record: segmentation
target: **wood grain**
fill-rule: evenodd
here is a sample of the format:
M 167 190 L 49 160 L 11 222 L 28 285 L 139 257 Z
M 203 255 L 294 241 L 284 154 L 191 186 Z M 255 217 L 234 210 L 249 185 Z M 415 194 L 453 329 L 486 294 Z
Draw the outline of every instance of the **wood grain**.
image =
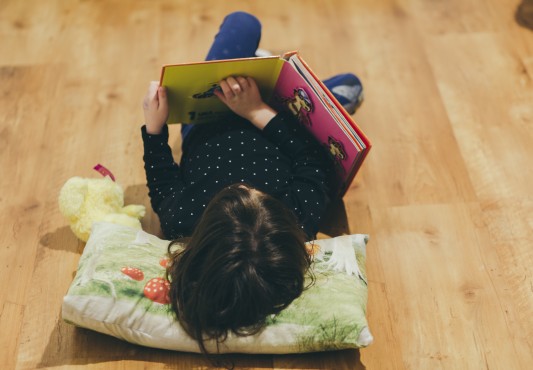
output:
M 92 167 L 99 162 L 111 169 L 125 190 L 126 202 L 150 205 L 145 184 L 139 126 L 143 123 L 140 103 L 150 80 L 158 79 L 161 64 L 203 60 L 225 14 L 240 9 L 257 15 L 263 23 L 262 47 L 278 53 L 298 49 L 323 79 L 342 71 L 358 73 L 365 85 L 365 102 L 355 116 L 375 146 L 342 203 L 334 204 L 321 237 L 343 233 L 368 233 L 371 237 L 367 257 L 369 284 L 368 320 L 376 343 L 363 350 L 280 356 L 227 355 L 221 359 L 244 369 L 529 369 L 533 360 L 533 138 L 533 32 L 517 25 L 513 17 L 519 0 L 461 0 L 439 1 L 416 0 L 308 1 L 195 1 L 179 0 L 135 1 L 1 0 L 0 5 L 0 201 L 0 369 L 206 369 L 212 367 L 199 355 L 144 348 L 66 324 L 60 319 L 61 301 L 72 279 L 84 245 L 76 239 L 57 209 L 57 195 L 64 182 L 71 176 L 96 177 Z M 150 210 L 142 222 L 145 230 L 159 235 L 158 217 Z M 171 144 L 179 158 L 179 127 L 171 127 Z

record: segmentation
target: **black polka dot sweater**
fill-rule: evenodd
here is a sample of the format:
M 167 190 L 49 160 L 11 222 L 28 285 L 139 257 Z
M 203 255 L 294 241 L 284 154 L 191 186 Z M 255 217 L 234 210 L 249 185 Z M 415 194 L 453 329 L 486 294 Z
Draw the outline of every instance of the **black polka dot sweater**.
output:
M 322 148 L 292 117 L 278 114 L 267 125 L 262 131 L 254 127 L 250 122 L 237 118 L 228 122 L 196 125 L 184 139 L 182 159 L 179 165 L 174 162 L 168 142 L 168 129 L 166 125 L 160 135 L 147 135 L 146 126 L 142 127 L 145 169 L 152 207 L 159 217 L 163 233 L 169 239 L 190 235 L 206 207 L 215 194 L 227 186 L 236 183 L 245 183 L 280 200 L 296 214 L 309 239 L 316 237 L 320 220 L 329 202 L 329 175 L 332 165 Z

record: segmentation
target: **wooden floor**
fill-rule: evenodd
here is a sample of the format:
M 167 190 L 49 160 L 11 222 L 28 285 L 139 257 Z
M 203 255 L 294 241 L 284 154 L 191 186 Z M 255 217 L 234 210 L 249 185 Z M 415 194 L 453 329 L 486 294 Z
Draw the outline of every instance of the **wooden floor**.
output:
M 363 350 L 288 356 L 229 356 L 240 369 L 532 369 L 533 359 L 533 104 L 533 31 L 518 27 L 513 16 L 520 0 L 439 0 L 236 1 L 0 0 L 0 305 L 0 369 L 201 369 L 209 365 L 198 355 L 143 348 L 63 323 L 60 316 L 61 301 L 73 277 L 84 243 L 78 242 L 57 210 L 57 194 L 63 183 L 71 176 L 99 177 L 91 168 L 99 162 L 111 169 L 126 190 L 126 202 L 149 205 L 145 184 L 139 127 L 142 123 L 141 99 L 150 80 L 158 79 L 161 64 L 202 60 L 225 13 L 242 9 L 256 14 L 263 22 L 262 47 L 278 52 L 298 49 L 321 77 L 350 70 L 361 76 L 367 99 L 355 117 L 375 145 L 344 201 L 350 232 L 371 234 L 368 255 L 369 294 L 368 317 L 376 343 Z M 158 221 L 150 210 L 142 225 L 148 232 L 159 233 Z M 171 128 L 173 142 L 179 127 Z

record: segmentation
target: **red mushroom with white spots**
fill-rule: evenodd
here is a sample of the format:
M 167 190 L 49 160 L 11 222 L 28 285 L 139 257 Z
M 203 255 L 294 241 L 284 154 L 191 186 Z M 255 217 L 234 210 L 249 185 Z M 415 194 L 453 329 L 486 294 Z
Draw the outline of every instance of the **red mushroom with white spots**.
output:
M 141 270 L 137 268 L 127 267 L 123 267 L 121 270 L 122 273 L 128 276 L 134 280 L 138 281 L 142 281 L 144 278 L 144 274 Z
M 169 282 L 163 278 L 151 278 L 147 283 L 144 288 L 144 294 L 146 297 L 154 302 L 162 304 L 169 304 L 170 302 L 168 295 L 169 290 L 170 286 Z

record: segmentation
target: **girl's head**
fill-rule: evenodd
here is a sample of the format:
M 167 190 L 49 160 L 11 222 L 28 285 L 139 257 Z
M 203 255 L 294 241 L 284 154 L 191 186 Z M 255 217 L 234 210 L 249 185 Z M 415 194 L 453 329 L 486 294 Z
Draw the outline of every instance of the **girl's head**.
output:
M 310 264 L 310 258 L 305 249 L 305 236 L 294 215 L 284 204 L 272 197 L 243 185 L 233 185 L 219 192 L 209 204 L 184 250 L 172 254 L 167 274 L 171 283 L 170 298 L 173 310 L 189 335 L 197 340 L 202 351 L 206 352 L 203 339 L 215 339 L 222 342 L 230 331 L 238 335 L 249 335 L 257 332 L 263 325 L 267 316 L 280 312 L 302 293 L 305 283 L 305 274 Z

